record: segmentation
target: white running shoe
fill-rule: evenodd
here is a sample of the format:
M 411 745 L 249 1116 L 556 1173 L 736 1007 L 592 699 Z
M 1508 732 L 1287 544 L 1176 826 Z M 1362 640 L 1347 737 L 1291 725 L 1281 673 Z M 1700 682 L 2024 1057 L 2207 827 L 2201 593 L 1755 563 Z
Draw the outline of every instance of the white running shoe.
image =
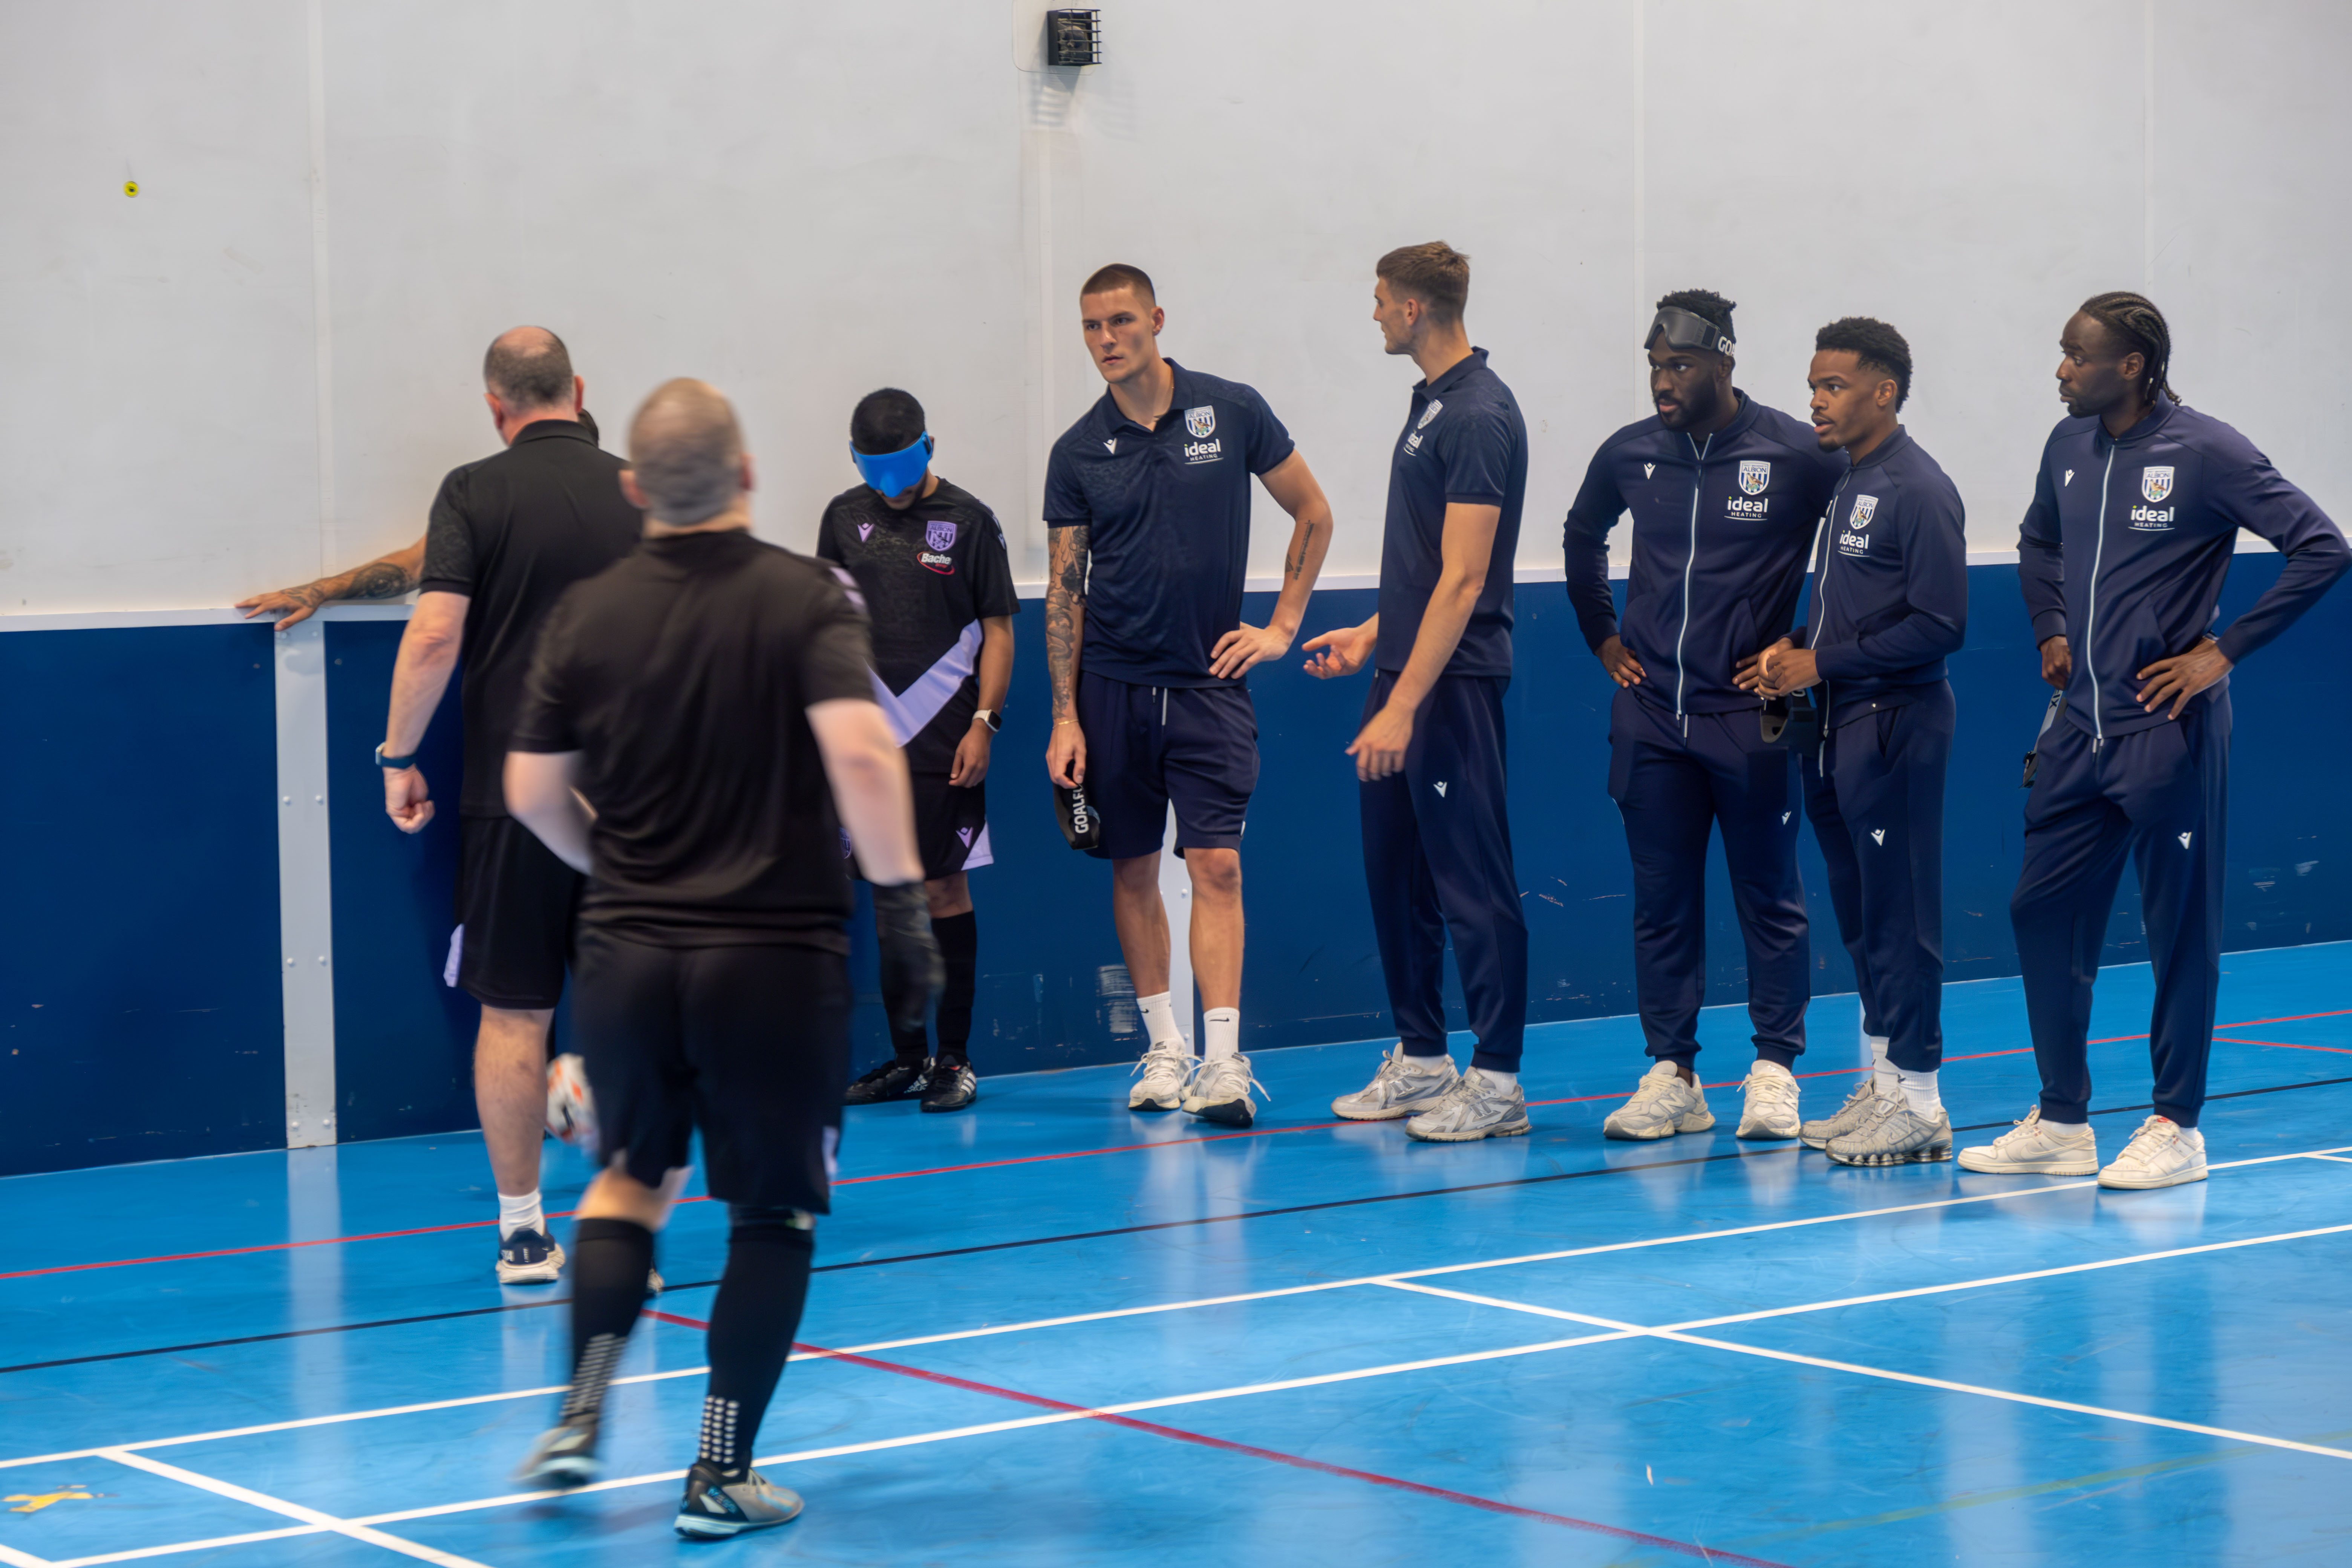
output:
M 1486 1138 L 1523 1135 L 1531 1131 L 1521 1088 L 1516 1083 L 1505 1088 L 1475 1068 L 1454 1079 L 1437 1103 L 1407 1121 L 1405 1131 L 1415 1140 L 1443 1142 L 1472 1142 Z
M 1412 1057 L 1405 1054 L 1401 1042 L 1383 1057 L 1380 1068 L 1369 1085 L 1361 1090 L 1337 1098 L 1331 1104 L 1332 1111 L 1340 1118 L 1355 1121 L 1381 1121 L 1406 1118 L 1434 1107 L 1460 1077 L 1451 1056 Z
M 1824 1151 L 1832 1161 L 1848 1165 L 1877 1165 L 1939 1162 L 1951 1158 L 1952 1140 L 1948 1115 L 1940 1111 L 1934 1118 L 1921 1117 L 1900 1100 L 1878 1102 L 1884 1109 L 1861 1126 L 1831 1141 Z
M 1192 1076 L 1181 1105 L 1184 1111 L 1209 1121 L 1245 1128 L 1253 1124 L 1255 1110 L 1251 1091 L 1270 1098 L 1253 1078 L 1245 1055 L 1237 1054 L 1203 1061 Z
M 1715 1119 L 1697 1086 L 1684 1083 L 1675 1063 L 1661 1059 L 1644 1075 L 1630 1100 L 1603 1121 L 1605 1137 L 1636 1141 L 1655 1140 L 1681 1132 L 1705 1131 L 1714 1126 Z
M 1865 1070 L 1860 1083 L 1838 1111 L 1828 1118 L 1804 1121 L 1799 1127 L 1798 1137 L 1805 1146 L 1821 1151 L 1836 1137 L 1858 1129 L 1878 1114 L 1880 1100 L 1873 1075 Z
M 1128 1105 L 1130 1110 L 1172 1110 L 1182 1107 L 1188 1086 L 1198 1063 L 1181 1041 L 1148 1049 L 1129 1076 L 1140 1072 L 1142 1079 L 1130 1089 Z
M 2087 1124 L 2069 1126 L 2043 1121 L 2037 1104 L 2026 1117 L 1990 1144 L 1968 1147 L 1960 1152 L 1957 1161 L 1963 1169 L 1986 1173 L 2035 1173 L 2085 1176 L 2099 1170 L 2095 1136 Z
M 2208 1171 L 2201 1132 L 2194 1129 L 2185 1129 L 2160 1114 L 2147 1118 L 2118 1157 L 2097 1173 L 2101 1187 L 2133 1190 L 2158 1188 L 2207 1180 Z
M 1742 1083 L 1743 1111 L 1735 1137 L 1746 1140 L 1789 1140 L 1799 1136 L 1801 1119 L 1798 1084 L 1791 1074 L 1759 1061 Z

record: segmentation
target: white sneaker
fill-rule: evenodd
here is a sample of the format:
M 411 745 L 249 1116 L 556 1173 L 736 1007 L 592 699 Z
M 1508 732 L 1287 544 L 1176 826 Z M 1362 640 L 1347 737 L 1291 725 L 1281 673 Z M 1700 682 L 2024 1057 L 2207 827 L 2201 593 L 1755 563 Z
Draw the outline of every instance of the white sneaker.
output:
M 1879 1099 L 1874 1076 L 1865 1070 L 1860 1083 L 1839 1110 L 1830 1117 L 1801 1122 L 1798 1133 L 1799 1140 L 1808 1147 L 1822 1150 L 1835 1138 L 1860 1128 L 1879 1113 Z
M 1405 1054 L 1401 1042 L 1385 1055 L 1374 1078 L 1364 1089 L 1335 1099 L 1331 1105 L 1332 1112 L 1345 1120 L 1379 1121 L 1405 1118 L 1433 1108 L 1460 1077 L 1451 1056 L 1412 1057 Z
M 1948 1114 L 1940 1111 L 1932 1118 L 1920 1116 L 1899 1100 L 1878 1102 L 1884 1109 L 1856 1129 L 1832 1140 L 1824 1150 L 1832 1161 L 1848 1165 L 1876 1165 L 1939 1162 L 1952 1158 L 1952 1136 Z
M 1748 1140 L 1788 1140 L 1799 1136 L 1801 1118 L 1798 1084 L 1790 1073 L 1760 1061 L 1751 1070 L 1742 1084 L 1743 1111 L 1735 1137 Z
M 1181 1102 L 1181 1110 L 1205 1121 L 1244 1128 L 1253 1124 L 1255 1110 L 1251 1093 L 1266 1094 L 1253 1078 L 1245 1055 L 1236 1055 L 1204 1060 L 1193 1075 Z
M 1156 1046 L 1147 1050 L 1130 1075 L 1140 1072 L 1142 1079 L 1130 1089 L 1128 1104 L 1130 1110 L 1170 1110 L 1181 1108 L 1197 1063 L 1188 1047 L 1181 1040 L 1167 1046 Z
M 1957 1160 L 1962 1169 L 1990 1173 L 2090 1174 L 2099 1170 L 2095 1137 L 2088 1125 L 2068 1126 L 2043 1121 L 2037 1106 L 2024 1118 L 1990 1144 L 1963 1148 Z
M 1638 1141 L 1655 1140 L 1681 1132 L 1704 1131 L 1713 1127 L 1716 1120 L 1696 1086 L 1684 1083 L 1675 1063 L 1661 1059 L 1643 1076 L 1630 1100 L 1603 1121 L 1605 1137 Z
M 2158 1188 L 2207 1180 L 2208 1171 L 2202 1137 L 2198 1130 L 2182 1128 L 2168 1118 L 2154 1114 L 2145 1120 L 2117 1159 L 2097 1173 L 2101 1187 L 2133 1190 Z
M 1475 1068 L 1454 1079 L 1437 1103 L 1406 1121 L 1406 1132 L 1417 1141 L 1469 1142 L 1486 1138 L 1523 1135 L 1530 1131 L 1521 1088 L 1515 1083 L 1506 1088 Z

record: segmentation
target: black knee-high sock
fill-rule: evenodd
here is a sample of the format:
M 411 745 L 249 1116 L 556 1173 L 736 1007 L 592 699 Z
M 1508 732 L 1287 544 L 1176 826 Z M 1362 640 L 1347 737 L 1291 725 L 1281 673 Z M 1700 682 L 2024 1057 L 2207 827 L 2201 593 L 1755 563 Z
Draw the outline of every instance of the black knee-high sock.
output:
M 814 1245 L 811 1217 L 793 1210 L 730 1206 L 731 1227 L 727 1265 L 712 1310 L 707 1344 L 710 1371 L 698 1458 L 733 1479 L 748 1469 L 760 1426 L 789 1355 L 804 1304 L 812 1268 Z
M 646 1227 L 626 1219 L 587 1218 L 575 1224 L 571 1258 L 572 1286 L 572 1377 L 562 1412 L 563 1420 L 599 1415 L 608 1381 L 646 1299 L 647 1277 L 654 1261 L 654 1237 Z
M 932 929 L 943 960 L 944 984 L 936 1011 L 940 1061 L 959 1066 L 968 1062 L 967 1049 L 971 1026 L 976 986 L 977 942 L 976 912 L 969 910 L 957 915 L 933 918 Z
M 920 1022 L 911 1029 L 903 1029 L 894 1022 L 888 1026 L 896 1059 L 902 1064 L 919 1065 L 930 1055 L 928 1034 Z

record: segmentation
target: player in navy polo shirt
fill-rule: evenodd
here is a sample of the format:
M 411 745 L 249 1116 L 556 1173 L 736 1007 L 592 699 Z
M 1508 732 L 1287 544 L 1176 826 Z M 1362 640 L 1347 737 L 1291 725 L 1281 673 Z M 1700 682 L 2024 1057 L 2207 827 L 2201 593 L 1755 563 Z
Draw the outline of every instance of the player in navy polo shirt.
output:
M 1059 786 L 1085 784 L 1102 822 L 1102 847 L 1114 863 L 1113 917 L 1150 1040 L 1128 1102 L 1131 1110 L 1181 1109 L 1209 1121 L 1246 1127 L 1254 1119 L 1253 1079 L 1239 1044 L 1244 924 L 1238 847 L 1258 768 L 1254 712 L 1244 679 L 1249 668 L 1288 652 L 1331 537 L 1330 508 L 1286 431 L 1255 389 L 1192 371 L 1161 356 L 1156 339 L 1165 321 L 1150 278 L 1135 267 L 1103 267 L 1081 288 L 1081 316 L 1088 349 L 1108 386 L 1104 396 L 1056 442 L 1049 457 L 1044 512 L 1050 531 L 1045 638 L 1055 714 L 1046 769 Z M 1170 807 L 1192 887 L 1190 953 L 1203 1010 L 1205 1059 L 1196 1063 L 1175 1016 L 1170 993 L 1171 936 L 1159 889 L 1159 856 Z M 1254 474 L 1294 521 L 1278 599 L 1266 627 L 1241 622 Z
M 2208 1165 L 2199 1131 L 2220 974 L 2231 671 L 2309 609 L 2352 562 L 2339 529 L 2234 428 L 2181 404 L 2167 384 L 2171 336 L 2160 310 L 2140 295 L 2115 291 L 2089 299 L 2063 328 L 2057 381 L 2068 415 L 2049 436 L 2020 541 L 2020 575 L 2048 680 L 2063 697 L 2037 742 L 2020 875 L 2011 908 L 2042 1094 L 2014 1131 L 1959 1153 L 1962 1167 L 1989 1173 L 2097 1174 L 2100 1185 L 2137 1190 L 2205 1180 Z M 2105 931 L 2126 858 L 2135 862 L 2155 987 L 2150 1032 L 2154 1109 L 2114 1163 L 2101 1169 L 2088 1120 L 2087 1023 Z M 2287 558 L 2276 581 L 2246 612 L 2216 635 L 2218 600 L 2242 527 L 2273 543 Z
M 1943 797 L 1956 710 L 1944 662 L 1966 639 L 1967 584 L 1964 512 L 1957 489 L 1898 420 L 1913 374 L 1909 347 L 1896 329 L 1870 318 L 1846 318 L 1821 329 L 1809 374 L 1814 430 L 1822 450 L 1844 452 L 1851 467 L 1834 494 L 1814 557 L 1811 614 L 1805 624 L 1740 665 L 1738 684 L 1775 699 L 1810 689 L 1824 721 L 1817 739 L 1799 749 L 1806 807 L 1827 868 L 1838 930 L 1854 964 L 1873 1068 L 1835 1115 L 1801 1124 L 1799 1137 L 1841 1163 L 1883 1164 L 1949 1159 L 1951 1131 L 1939 1098 Z
M 1507 813 L 1503 698 L 1512 673 L 1513 568 L 1528 466 L 1527 429 L 1513 395 L 1469 341 L 1462 320 L 1469 288 L 1469 259 L 1440 241 L 1392 250 L 1377 263 L 1373 310 L 1388 354 L 1411 356 L 1423 374 L 1391 458 L 1378 612 L 1368 623 L 1311 639 L 1309 673 L 1327 679 L 1377 666 L 1355 742 L 1366 875 L 1373 921 L 1399 1040 L 1366 1089 L 1333 1101 L 1336 1115 L 1363 1121 L 1404 1118 L 1411 1137 L 1454 1142 L 1528 1133 L 1530 1127 L 1518 1079 L 1526 1015 L 1528 940 L 1512 860 Z M 1475 1041 L 1471 1070 L 1458 1074 L 1447 1048 L 1441 972 L 1449 931 Z
M 976 984 L 977 921 L 966 873 L 993 863 L 983 787 L 1013 665 L 1013 616 L 1019 609 L 1002 530 L 992 511 L 973 495 L 937 475 L 930 465 L 935 447 L 921 405 L 905 391 L 886 387 L 861 399 L 850 420 L 851 453 L 865 480 L 830 500 L 820 521 L 815 555 L 844 566 L 855 580 L 869 616 L 877 696 L 908 759 L 930 926 L 941 951 L 945 978 L 937 1010 L 938 1053 L 932 1057 L 922 1027 L 892 1028 L 894 1058 L 849 1084 L 846 1104 L 873 1103 L 919 1096 L 923 1112 L 961 1110 L 977 1096 L 968 1052 Z
M 1798 807 L 1789 752 L 1765 744 L 1759 728 L 1759 698 L 1736 684 L 1735 667 L 1790 628 L 1816 524 L 1847 464 L 1820 448 L 1809 426 L 1757 403 L 1734 386 L 1732 303 L 1706 289 L 1664 296 L 1645 342 L 1656 415 L 1616 432 L 1598 450 L 1564 525 L 1567 591 L 1587 641 L 1620 689 L 1612 708 L 1610 794 L 1619 805 L 1632 855 L 1637 1001 L 1652 1067 L 1630 1100 L 1603 1121 L 1607 1136 L 1649 1140 L 1714 1126 L 1695 1074 L 1696 1026 L 1706 987 L 1706 855 L 1717 823 L 1746 951 L 1756 1063 L 1745 1079 L 1741 1138 L 1793 1139 L 1801 1128 L 1792 1062 L 1804 1047 L 1804 1010 L 1810 993 L 1806 914 L 1795 856 Z M 1629 510 L 1633 516 L 1632 564 L 1622 623 L 1608 582 L 1608 532 Z

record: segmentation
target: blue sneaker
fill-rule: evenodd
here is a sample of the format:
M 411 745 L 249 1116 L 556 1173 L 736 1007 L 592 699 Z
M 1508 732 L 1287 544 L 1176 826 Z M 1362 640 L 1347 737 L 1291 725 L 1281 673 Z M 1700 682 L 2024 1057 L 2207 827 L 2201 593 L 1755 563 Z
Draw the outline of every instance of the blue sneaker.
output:
M 716 1468 L 699 1459 L 688 1473 L 685 1492 L 674 1524 L 678 1535 L 691 1539 L 719 1539 L 789 1522 L 803 1510 L 803 1501 L 797 1493 L 770 1482 L 756 1470 L 746 1470 L 742 1480 L 726 1481 Z
M 558 1279 L 566 1257 L 561 1247 L 541 1230 L 524 1226 L 500 1241 L 496 1269 L 498 1280 L 502 1285 L 552 1283 Z

